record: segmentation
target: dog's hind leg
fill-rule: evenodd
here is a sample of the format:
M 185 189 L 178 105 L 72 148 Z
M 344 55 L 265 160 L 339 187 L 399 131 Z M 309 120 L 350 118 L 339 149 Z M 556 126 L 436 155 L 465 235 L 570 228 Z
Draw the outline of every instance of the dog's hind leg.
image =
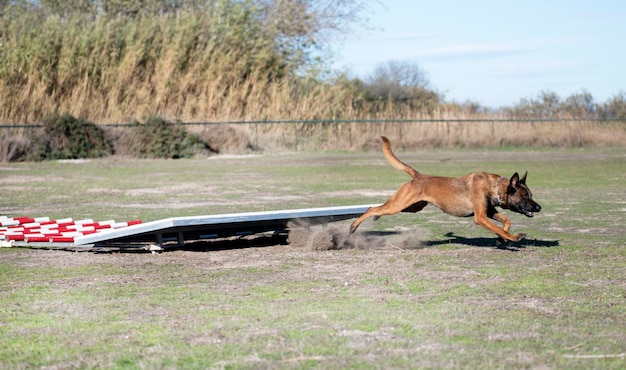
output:
M 351 224 L 350 233 L 354 233 L 360 224 L 366 219 L 373 216 L 375 220 L 384 215 L 392 215 L 407 210 L 411 212 L 417 212 L 426 206 L 427 202 L 420 199 L 421 191 L 415 191 L 411 182 L 402 185 L 394 195 L 382 205 L 370 208 L 356 220 Z
M 402 210 L 401 212 L 412 213 L 416 213 L 420 211 L 426 206 L 428 205 L 428 202 L 424 201 L 420 201 Z M 381 216 L 374 216 L 374 221 L 378 220 Z

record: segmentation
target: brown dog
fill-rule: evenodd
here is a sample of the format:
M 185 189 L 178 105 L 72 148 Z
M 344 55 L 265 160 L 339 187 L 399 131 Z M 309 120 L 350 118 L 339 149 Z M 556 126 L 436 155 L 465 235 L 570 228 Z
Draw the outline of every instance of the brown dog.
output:
M 509 180 L 496 174 L 491 174 L 483 172 L 475 172 L 459 178 L 433 176 L 422 174 L 398 159 L 393 153 L 388 139 L 383 136 L 383 153 L 388 162 L 396 169 L 404 171 L 412 177 L 411 181 L 403 184 L 389 200 L 380 206 L 370 208 L 351 224 L 350 234 L 354 232 L 363 221 L 373 215 L 375 220 L 384 215 L 391 215 L 402 211 L 409 212 L 417 212 L 422 210 L 429 202 L 449 214 L 460 217 L 474 216 L 475 223 L 498 235 L 502 239 L 510 241 L 519 241 L 527 236 L 523 233 L 514 236 L 508 232 L 511 221 L 496 210 L 496 206 L 532 217 L 533 213 L 541 211 L 541 206 L 533 201 L 531 190 L 525 185 L 527 173 L 520 179 L 517 172 Z M 488 217 L 504 224 L 502 228 L 489 221 Z

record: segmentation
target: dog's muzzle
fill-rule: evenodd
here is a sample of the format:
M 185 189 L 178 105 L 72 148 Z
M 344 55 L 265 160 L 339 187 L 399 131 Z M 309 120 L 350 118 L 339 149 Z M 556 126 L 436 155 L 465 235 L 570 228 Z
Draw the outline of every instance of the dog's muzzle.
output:
M 541 210 L 541 206 L 538 204 L 534 204 L 532 205 L 532 209 L 531 211 L 527 211 L 522 209 L 520 209 L 521 213 L 528 217 L 534 217 L 534 213 L 542 211 Z

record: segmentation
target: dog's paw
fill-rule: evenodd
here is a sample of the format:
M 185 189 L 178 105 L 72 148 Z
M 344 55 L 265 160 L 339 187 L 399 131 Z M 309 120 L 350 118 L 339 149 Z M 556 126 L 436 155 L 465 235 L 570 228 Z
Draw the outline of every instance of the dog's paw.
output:
M 517 236 L 517 241 L 520 241 L 526 238 L 527 236 L 527 234 L 525 233 L 519 233 Z

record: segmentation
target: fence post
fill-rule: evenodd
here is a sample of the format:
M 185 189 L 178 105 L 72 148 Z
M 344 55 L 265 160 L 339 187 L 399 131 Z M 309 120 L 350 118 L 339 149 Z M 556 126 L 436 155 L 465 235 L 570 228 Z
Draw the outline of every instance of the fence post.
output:
M 349 144 L 349 149 L 352 149 L 353 147 L 352 134 L 352 130 L 353 122 L 350 122 L 348 125 Z
M 258 137 L 258 121 L 255 121 L 254 129 L 255 133 L 255 150 L 258 150 L 259 146 Z
M 297 153 L 298 149 L 298 135 L 297 122 L 295 122 L 294 125 L 294 149 Z

